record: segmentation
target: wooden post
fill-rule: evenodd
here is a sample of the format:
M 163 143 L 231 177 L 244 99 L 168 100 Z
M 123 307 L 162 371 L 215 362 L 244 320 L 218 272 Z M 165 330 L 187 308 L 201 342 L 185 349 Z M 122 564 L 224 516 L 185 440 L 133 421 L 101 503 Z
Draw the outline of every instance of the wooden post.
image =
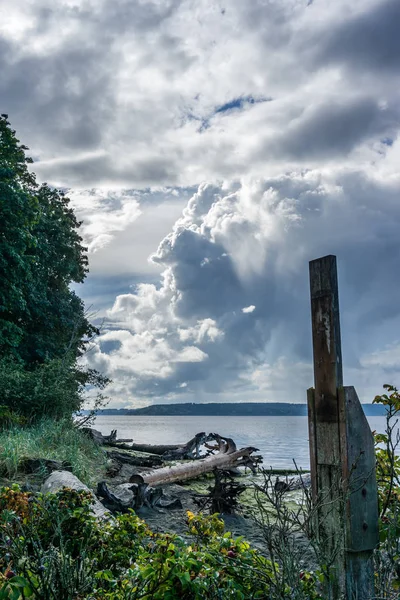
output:
M 335 600 L 343 595 L 345 583 L 344 570 L 343 507 L 343 497 L 341 491 L 341 459 L 339 425 L 339 410 L 337 396 L 337 389 L 342 386 L 342 369 L 336 258 L 332 255 L 310 262 L 310 286 L 315 389 L 308 392 L 311 454 L 311 471 L 315 503 L 317 507 L 317 533 L 320 547 L 324 554 L 323 561 L 329 571 L 330 579 L 326 592 L 329 599 Z
M 310 287 L 315 388 L 307 391 L 312 487 L 316 513 L 316 533 L 323 555 L 322 559 L 330 575 L 325 591 L 327 599 L 369 600 L 372 596 L 373 574 L 371 570 L 371 553 L 377 542 L 377 499 L 374 450 L 372 436 L 360 404 L 353 388 L 343 388 L 339 308 L 336 257 L 331 255 L 310 262 Z

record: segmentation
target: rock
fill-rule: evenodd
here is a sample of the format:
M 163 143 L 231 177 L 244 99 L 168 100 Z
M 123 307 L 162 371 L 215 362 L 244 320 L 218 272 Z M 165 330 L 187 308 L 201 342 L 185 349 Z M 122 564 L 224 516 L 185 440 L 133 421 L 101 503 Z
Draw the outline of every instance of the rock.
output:
M 112 512 L 124 512 L 130 508 L 137 510 L 145 506 L 156 510 L 159 508 L 166 508 L 171 509 L 182 508 L 182 503 L 179 497 L 174 496 L 170 494 L 165 494 L 161 488 L 152 488 L 143 482 L 143 478 L 139 475 L 135 475 L 129 483 L 125 483 L 115 486 L 110 490 L 105 482 L 100 482 L 97 487 L 97 496 L 104 498 L 104 503 Z
M 82 490 L 89 491 L 93 497 L 93 503 L 91 510 L 94 515 L 99 518 L 106 518 L 110 516 L 110 512 L 99 502 L 91 490 L 79 480 L 76 476 L 69 472 L 59 470 L 61 471 L 55 471 L 46 479 L 41 488 L 41 493 L 55 493 L 65 487 L 77 490 Z

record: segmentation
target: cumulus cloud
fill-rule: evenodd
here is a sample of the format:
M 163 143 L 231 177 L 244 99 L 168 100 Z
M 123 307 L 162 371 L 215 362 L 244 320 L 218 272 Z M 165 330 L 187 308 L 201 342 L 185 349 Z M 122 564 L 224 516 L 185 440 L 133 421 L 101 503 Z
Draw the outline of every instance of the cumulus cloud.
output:
M 400 179 L 390 182 L 362 171 L 339 170 L 325 173 L 314 171 L 293 173 L 266 180 L 254 180 L 222 186 L 202 184 L 190 200 L 171 232 L 162 241 L 152 259 L 164 267 L 160 284 L 138 284 L 134 293 L 119 295 L 108 315 L 110 331 L 100 337 L 99 344 L 90 359 L 93 366 L 105 368 L 110 376 L 125 383 L 124 398 L 178 399 L 181 395 L 201 401 L 212 399 L 213 395 L 269 400 L 280 399 L 303 401 L 305 387 L 312 385 L 307 262 L 318 256 L 335 252 L 339 259 L 345 365 L 360 391 L 369 390 L 374 348 L 385 346 L 400 318 L 396 297 L 380 293 L 400 257 L 397 241 L 398 205 L 395 201 L 400 190 Z M 298 379 L 289 383 L 279 376 L 285 369 Z M 119 342 L 111 352 L 101 345 L 110 340 Z
M 248 313 L 252 313 L 255 309 L 256 307 L 254 305 L 250 305 L 250 306 L 242 308 L 242 312 L 248 314 Z

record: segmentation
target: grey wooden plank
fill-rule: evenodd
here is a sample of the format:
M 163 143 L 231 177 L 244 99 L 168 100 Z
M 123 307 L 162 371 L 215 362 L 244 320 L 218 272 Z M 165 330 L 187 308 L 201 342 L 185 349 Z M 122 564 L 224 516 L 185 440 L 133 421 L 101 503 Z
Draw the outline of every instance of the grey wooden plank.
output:
M 346 414 L 346 439 L 343 445 L 343 454 L 345 454 L 343 479 L 347 482 L 347 521 L 346 544 L 348 550 L 356 551 L 373 550 L 379 542 L 378 519 L 378 497 L 375 467 L 376 461 L 373 436 L 354 387 L 346 386 L 340 391 L 343 395 Z

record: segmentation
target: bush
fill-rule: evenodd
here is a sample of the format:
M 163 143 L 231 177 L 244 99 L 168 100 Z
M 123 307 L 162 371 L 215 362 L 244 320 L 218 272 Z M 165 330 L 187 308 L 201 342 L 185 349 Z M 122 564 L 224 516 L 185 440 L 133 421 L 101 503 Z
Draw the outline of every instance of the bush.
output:
M 11 411 L 16 407 L 19 414 L 33 420 L 46 416 L 58 419 L 68 417 L 80 409 L 83 399 L 83 393 L 87 384 L 102 389 L 107 385 L 109 380 L 94 371 L 81 369 L 76 365 L 74 357 L 68 355 L 63 359 L 52 359 L 36 365 L 34 369 L 28 369 L 19 360 L 8 358 L 0 359 L 0 403 Z
M 214 515 L 210 517 L 188 513 L 189 542 L 180 536 L 154 533 L 132 512 L 108 521 L 98 521 L 90 514 L 90 498 L 87 493 L 64 489 L 58 493 L 34 496 L 15 487 L 0 490 L 0 547 L 3 557 L 0 562 L 0 570 L 3 581 L 3 598 L 12 597 L 17 600 L 27 597 L 64 600 L 71 600 L 78 597 L 83 600 L 137 600 L 202 600 L 224 598 L 240 599 L 273 598 L 274 573 L 279 569 L 241 538 L 234 539 L 230 533 L 223 533 L 223 523 Z M 294 597 L 288 587 L 281 599 Z
M 9 407 L 4 405 L 0 405 L 0 430 L 8 428 L 12 426 L 22 426 L 26 425 L 27 421 L 23 416 L 14 411 Z
M 376 592 L 379 598 L 391 600 L 399 597 L 400 583 L 400 459 L 398 455 L 398 450 L 400 443 L 400 437 L 397 427 L 400 414 L 400 395 L 396 387 L 389 385 L 385 385 L 386 393 L 375 397 L 374 403 L 385 405 L 386 411 L 386 425 L 384 433 L 375 433 L 376 451 L 376 470 L 378 487 L 379 507 L 379 521 L 380 543 L 378 548 L 375 552 Z

